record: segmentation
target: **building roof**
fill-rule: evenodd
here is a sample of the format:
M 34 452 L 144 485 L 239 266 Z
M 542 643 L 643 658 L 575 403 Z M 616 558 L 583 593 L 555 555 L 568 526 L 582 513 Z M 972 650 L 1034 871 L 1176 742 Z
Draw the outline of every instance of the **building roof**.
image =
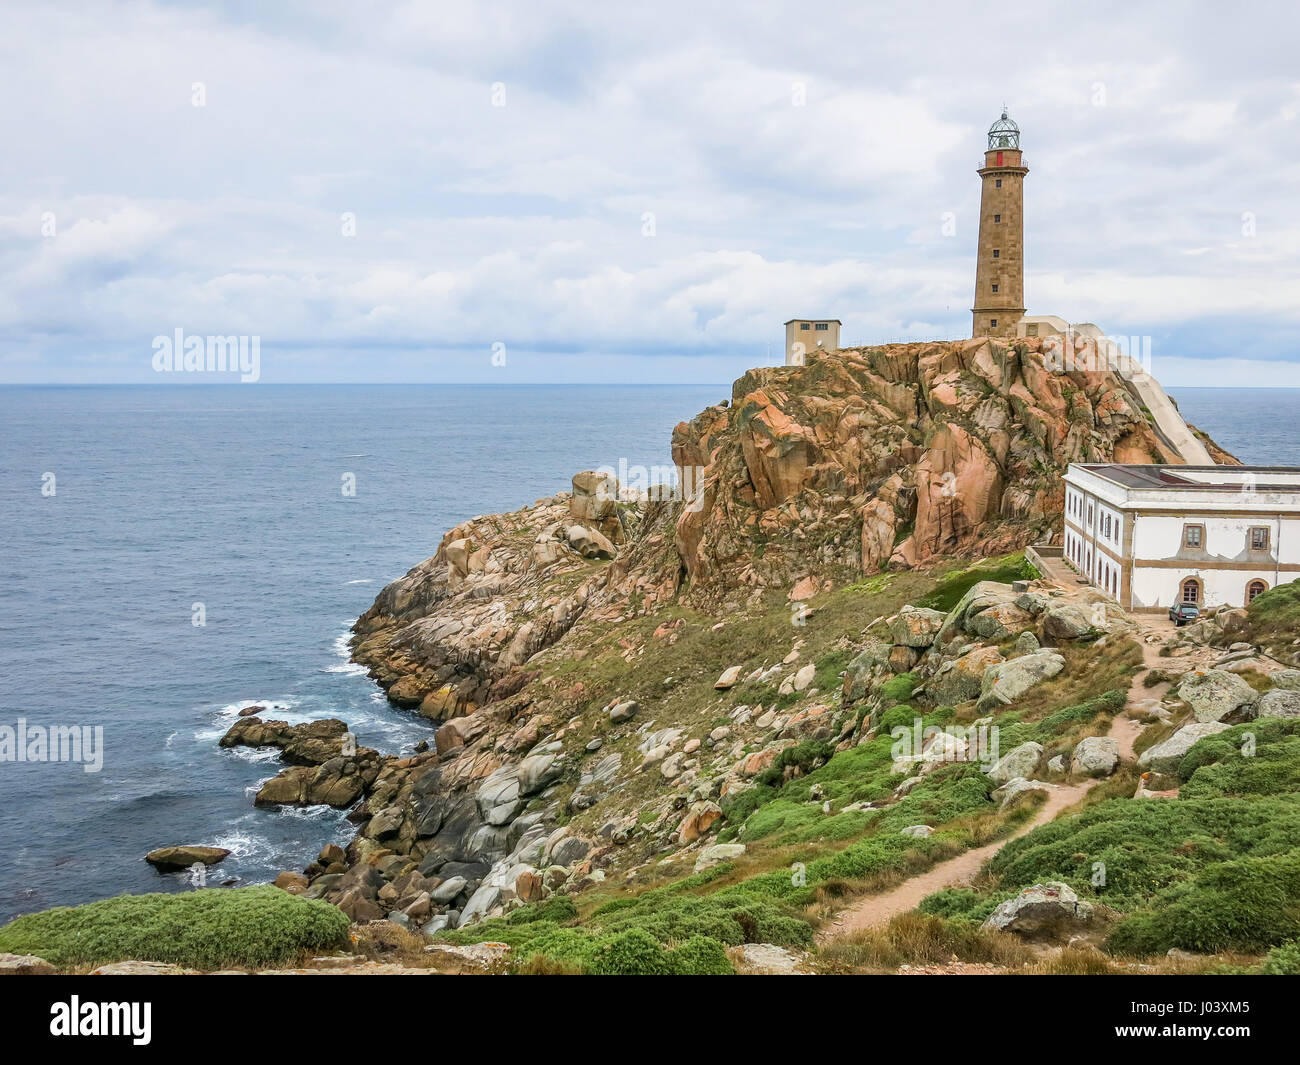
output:
M 1300 466 L 1169 465 L 1127 464 L 1107 463 L 1103 464 L 1077 464 L 1078 468 L 1127 488 L 1136 489 L 1211 492 L 1216 491 L 1241 491 L 1246 475 L 1261 475 L 1264 479 L 1258 486 L 1261 490 L 1300 492 Z
M 788 325 L 794 322 L 825 323 L 829 323 L 842 324 L 840 320 L 836 319 L 808 318 L 793 318 L 783 323 L 783 325 Z

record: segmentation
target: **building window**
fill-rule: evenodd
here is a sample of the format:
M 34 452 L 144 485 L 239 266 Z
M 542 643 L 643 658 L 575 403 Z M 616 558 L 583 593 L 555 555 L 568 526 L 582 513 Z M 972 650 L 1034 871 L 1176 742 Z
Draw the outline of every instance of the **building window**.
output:
M 994 293 L 998 293 L 999 289 L 999 284 L 994 282 L 991 286 L 991 291 Z
M 993 249 L 992 255 L 994 259 L 1000 258 L 1000 249 Z
M 1252 527 L 1250 530 L 1250 550 L 1261 551 L 1269 549 L 1269 534 L 1270 530 L 1266 527 Z
M 810 323 L 800 323 L 800 331 L 807 331 L 811 329 Z
M 1087 525 L 1090 529 L 1093 525 L 1093 508 L 1092 504 L 1089 504 L 1087 512 Z
M 1204 540 L 1204 527 L 1201 525 L 1184 525 L 1184 546 L 1188 548 L 1199 549 L 1202 547 Z
M 814 328 L 819 331 L 827 331 L 829 327 L 828 323 L 817 323 Z
M 996 327 L 998 323 L 998 319 L 990 319 L 990 327 Z
M 1197 578 L 1187 578 L 1182 582 L 1181 589 L 1181 601 L 1184 603 L 1196 604 L 1200 602 L 1201 593 L 1200 582 Z
M 995 188 L 1002 188 L 1002 179 L 998 178 L 999 179 L 995 179 Z
M 1248 605 L 1253 599 L 1263 592 L 1267 590 L 1267 584 L 1262 580 L 1253 580 L 1247 583 L 1245 600 Z
M 995 214 L 993 218 L 994 223 L 1001 223 L 1001 214 Z

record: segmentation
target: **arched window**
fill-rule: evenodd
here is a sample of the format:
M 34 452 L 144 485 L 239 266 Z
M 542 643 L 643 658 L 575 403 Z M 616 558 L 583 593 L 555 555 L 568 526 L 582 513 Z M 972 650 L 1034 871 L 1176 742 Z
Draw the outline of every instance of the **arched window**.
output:
M 1190 577 L 1183 580 L 1181 587 L 1181 600 L 1184 603 L 1197 604 L 1201 601 L 1201 584 L 1200 580 L 1194 577 Z
M 1248 605 L 1258 595 L 1267 590 L 1267 585 L 1265 581 L 1257 579 L 1247 582 L 1245 600 Z

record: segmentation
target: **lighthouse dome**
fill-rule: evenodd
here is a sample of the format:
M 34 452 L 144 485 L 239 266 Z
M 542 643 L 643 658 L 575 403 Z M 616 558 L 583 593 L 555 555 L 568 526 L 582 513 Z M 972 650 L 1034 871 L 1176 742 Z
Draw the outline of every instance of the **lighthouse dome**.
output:
M 1017 124 L 1008 117 L 1005 106 L 1000 117 L 990 126 L 988 134 L 988 150 L 1001 149 L 1019 149 L 1020 130 Z

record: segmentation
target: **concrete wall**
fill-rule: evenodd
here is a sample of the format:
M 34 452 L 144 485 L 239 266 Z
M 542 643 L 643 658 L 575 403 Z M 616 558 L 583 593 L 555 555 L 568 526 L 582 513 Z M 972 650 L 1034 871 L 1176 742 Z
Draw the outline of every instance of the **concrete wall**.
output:
M 838 349 L 840 345 L 840 323 L 836 321 L 812 319 L 795 319 L 786 324 L 785 351 L 785 365 L 802 365 L 806 355 L 819 349 L 829 351 Z M 818 329 L 819 324 L 826 328 Z

